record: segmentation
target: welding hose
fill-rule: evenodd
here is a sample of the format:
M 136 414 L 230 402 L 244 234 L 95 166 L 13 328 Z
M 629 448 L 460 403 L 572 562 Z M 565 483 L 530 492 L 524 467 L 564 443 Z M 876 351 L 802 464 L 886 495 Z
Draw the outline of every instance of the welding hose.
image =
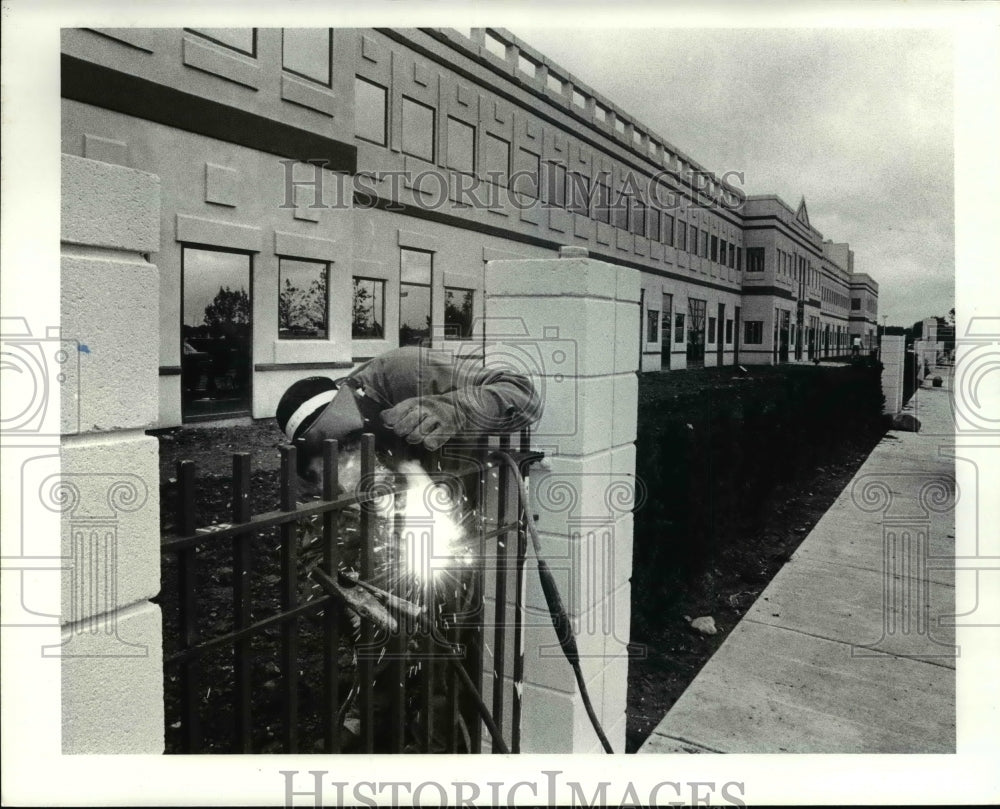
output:
M 518 465 L 508 453 L 500 451 L 493 454 L 500 459 L 512 470 L 517 483 L 525 515 L 525 519 L 536 559 L 540 583 L 544 594 L 554 629 L 565 656 L 572 668 L 579 687 L 583 703 L 591 723 L 606 753 L 613 754 L 613 750 L 592 705 L 582 672 L 576 639 L 555 580 L 542 553 L 541 544 L 534 521 L 528 514 L 529 497 L 525 480 Z

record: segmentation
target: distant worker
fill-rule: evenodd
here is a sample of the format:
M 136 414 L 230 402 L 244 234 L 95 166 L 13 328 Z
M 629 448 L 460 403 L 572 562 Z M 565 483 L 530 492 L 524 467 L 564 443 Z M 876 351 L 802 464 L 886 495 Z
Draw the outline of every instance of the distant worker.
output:
M 854 336 L 852 344 L 852 357 L 859 357 L 862 345 L 862 342 L 860 336 Z

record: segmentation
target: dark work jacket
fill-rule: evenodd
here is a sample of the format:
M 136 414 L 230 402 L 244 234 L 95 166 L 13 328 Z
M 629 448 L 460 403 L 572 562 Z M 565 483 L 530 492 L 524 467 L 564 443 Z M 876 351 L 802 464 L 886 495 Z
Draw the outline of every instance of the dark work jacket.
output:
M 502 369 L 484 366 L 481 359 L 456 360 L 450 350 L 438 350 L 409 346 L 391 350 L 367 362 L 350 375 L 351 384 L 356 386 L 356 400 L 366 423 L 366 430 L 376 434 L 378 448 L 399 460 L 408 459 L 419 460 L 431 474 L 441 469 L 441 459 L 456 455 L 455 448 L 474 442 L 479 436 L 514 432 L 528 426 L 540 417 L 541 401 L 531 382 L 526 376 Z M 413 397 L 434 397 L 449 398 L 463 415 L 463 426 L 459 433 L 440 449 L 432 453 L 419 446 L 411 445 L 383 426 L 380 412 Z

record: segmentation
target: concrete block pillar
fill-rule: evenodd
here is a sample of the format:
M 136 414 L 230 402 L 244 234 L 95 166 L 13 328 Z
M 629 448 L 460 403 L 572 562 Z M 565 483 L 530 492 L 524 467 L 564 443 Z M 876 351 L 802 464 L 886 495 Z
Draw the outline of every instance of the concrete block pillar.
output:
M 899 335 L 883 335 L 880 344 L 880 356 L 883 367 L 881 380 L 883 393 L 885 400 L 883 413 L 894 414 L 901 412 L 903 403 L 902 398 L 903 394 L 904 374 L 906 356 L 904 336 Z
M 530 471 L 530 515 L 536 515 L 544 553 L 555 576 L 577 637 L 584 677 L 595 710 L 616 752 L 624 752 L 633 528 L 632 511 L 639 494 L 634 474 L 639 355 L 639 271 L 590 259 L 582 247 L 563 247 L 559 259 L 490 261 L 486 271 L 486 363 L 508 366 L 530 374 L 544 400 L 544 413 L 533 431 L 533 447 L 546 452 L 545 464 Z M 522 753 L 600 752 L 601 746 L 587 718 L 572 669 L 562 654 L 539 583 L 533 555 L 529 549 L 526 577 Z
M 47 507 L 61 513 L 63 565 L 61 611 L 62 643 L 44 650 L 44 655 L 61 657 L 62 705 L 62 748 L 64 753 L 162 753 L 164 748 L 161 623 L 159 607 L 148 601 L 160 590 L 158 449 L 156 440 L 143 432 L 158 422 L 159 273 L 147 256 L 160 248 L 160 182 L 158 176 L 121 166 L 65 155 L 62 159 L 61 280 L 61 338 L 76 347 L 75 378 L 62 382 L 61 472 L 42 482 L 38 493 Z

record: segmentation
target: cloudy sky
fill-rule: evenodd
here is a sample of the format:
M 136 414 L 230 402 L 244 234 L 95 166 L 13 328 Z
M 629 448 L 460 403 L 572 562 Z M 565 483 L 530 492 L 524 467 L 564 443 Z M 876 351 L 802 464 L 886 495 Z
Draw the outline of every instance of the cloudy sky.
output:
M 924 317 L 944 314 L 954 305 L 953 54 L 951 35 L 940 29 L 631 29 L 627 30 L 527 28 L 510 25 L 512 31 L 713 172 L 743 171 L 747 193 L 776 193 L 794 209 L 804 195 L 812 224 L 831 240 L 849 242 L 855 252 L 855 271 L 870 273 L 880 283 L 880 314 L 888 315 L 888 324 L 908 325 Z

